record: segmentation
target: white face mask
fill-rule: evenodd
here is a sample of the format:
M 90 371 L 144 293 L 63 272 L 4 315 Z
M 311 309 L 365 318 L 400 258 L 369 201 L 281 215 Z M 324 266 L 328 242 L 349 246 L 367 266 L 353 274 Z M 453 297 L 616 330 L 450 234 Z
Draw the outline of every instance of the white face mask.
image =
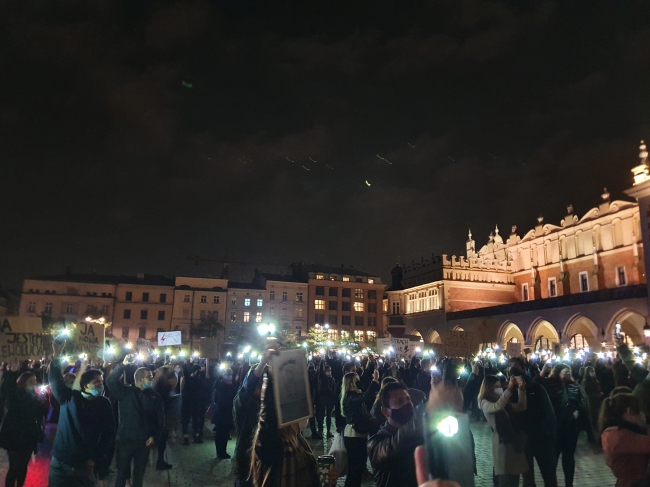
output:
M 495 388 L 493 392 L 499 396 L 503 395 L 504 391 L 503 388 Z

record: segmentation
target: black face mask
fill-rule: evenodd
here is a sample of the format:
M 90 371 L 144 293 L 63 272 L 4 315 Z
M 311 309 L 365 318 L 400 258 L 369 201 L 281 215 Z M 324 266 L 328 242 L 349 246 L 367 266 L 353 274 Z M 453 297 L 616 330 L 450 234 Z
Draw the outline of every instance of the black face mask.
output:
M 410 401 L 399 409 L 391 409 L 391 419 L 400 424 L 403 425 L 407 423 L 412 419 L 414 414 L 413 405 Z

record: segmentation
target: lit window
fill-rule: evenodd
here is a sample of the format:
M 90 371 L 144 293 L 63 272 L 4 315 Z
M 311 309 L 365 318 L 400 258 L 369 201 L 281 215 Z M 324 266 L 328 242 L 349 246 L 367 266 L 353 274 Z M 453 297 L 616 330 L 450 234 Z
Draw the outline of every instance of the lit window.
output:
M 570 339 L 569 344 L 569 348 L 571 349 L 578 350 L 583 349 L 589 347 L 589 345 L 587 341 L 582 334 L 576 334 Z
M 522 301 L 528 301 L 529 299 L 529 287 L 527 283 L 523 284 L 522 283 L 521 294 Z
M 296 295 L 296 301 L 301 302 L 303 301 L 303 293 L 301 292 L 297 292 Z
M 324 278 L 324 275 L 322 274 L 317 274 L 316 277 L 316 279 L 321 280 L 325 279 Z
M 28 307 L 28 312 L 32 312 L 32 313 L 36 311 L 36 303 L 34 302 L 29 302 Z
M 557 284 L 556 279 L 554 276 L 553 278 L 549 278 L 549 297 L 556 297 L 557 295 Z
M 320 310 L 324 310 L 325 308 L 325 301 L 323 300 L 315 300 L 315 309 Z
M 243 321 L 247 323 L 248 322 L 250 321 L 250 312 L 246 311 L 245 313 L 244 311 L 244 316 Z
M 547 338 L 543 336 L 540 336 L 535 343 L 534 348 L 536 350 L 551 350 L 552 346 L 552 342 Z
M 348 340 L 349 338 L 349 332 L 347 331 L 342 331 L 340 332 L 341 336 L 341 339 L 344 340 Z
M 388 301 L 386 300 L 384 301 L 383 302 L 383 312 L 386 313 L 388 312 Z
M 372 278 L 368 278 L 367 282 L 369 283 L 367 284 L 374 284 L 374 279 Z
M 348 276 L 343 276 L 342 280 L 346 282 L 350 281 L 350 277 Z
M 230 315 L 230 320 L 231 322 L 235 322 L 236 320 L 236 312 L 231 312 Z
M 364 304 L 361 302 L 354 302 L 354 311 L 359 312 L 363 312 L 364 310 Z
M 205 295 L 201 295 L 200 300 L 201 303 L 207 303 L 207 296 Z
M 245 298 L 244 301 L 244 305 L 245 307 L 249 307 L 251 304 L 251 299 L 249 298 Z
M 330 280 L 335 281 L 337 280 L 337 276 L 335 275 L 330 275 Z
M 363 341 L 364 337 L 364 332 L 359 330 L 355 330 L 354 333 L 354 337 L 355 341 Z
M 270 291 L 269 296 L 270 300 L 275 300 L 275 291 Z
M 255 322 L 257 323 L 261 323 L 262 321 L 262 312 L 257 312 L 256 315 Z
M 619 286 L 623 286 L 627 285 L 627 280 L 625 267 L 623 266 L 622 266 L 617 268 L 617 283 Z
M 367 336 L 368 340 L 375 340 L 377 337 L 377 333 L 373 331 L 367 331 Z
M 257 300 L 257 307 L 262 307 L 263 305 L 263 299 L 259 298 Z
M 579 273 L 580 291 L 583 292 L 589 292 L 589 288 L 588 273 L 584 271 Z
M 363 299 L 363 290 L 361 289 L 355 289 L 355 298 L 358 299 Z
M 220 296 L 216 295 L 214 296 L 213 297 L 213 303 L 215 304 L 219 304 L 220 302 Z
M 190 301 L 190 296 L 191 295 L 187 294 L 185 295 L 184 296 L 184 302 L 189 303 Z

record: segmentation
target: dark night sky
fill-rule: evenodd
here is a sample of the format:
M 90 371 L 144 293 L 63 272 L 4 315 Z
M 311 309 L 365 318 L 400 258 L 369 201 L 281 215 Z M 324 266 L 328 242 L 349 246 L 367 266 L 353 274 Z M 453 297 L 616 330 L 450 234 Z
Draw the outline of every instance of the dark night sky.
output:
M 188 253 L 209 258 L 277 263 L 297 261 L 348 264 L 386 276 L 399 254 L 404 262 L 441 252 L 461 254 L 469 226 L 481 246 L 496 222 L 505 237 L 514 223 L 525 234 L 541 211 L 549 222 L 557 224 L 571 202 L 579 216 L 597 204 L 604 185 L 617 200 L 631 183 L 630 168 L 636 163 L 639 138 L 650 138 L 650 3 L 641 1 L 524 1 L 412 0 L 226 1 L 62 0 L 23 2 L 12 0 L 0 3 L 0 193 L 1 197 L 0 284 L 15 288 L 24 277 L 62 272 L 69 264 L 74 272 L 182 274 Z

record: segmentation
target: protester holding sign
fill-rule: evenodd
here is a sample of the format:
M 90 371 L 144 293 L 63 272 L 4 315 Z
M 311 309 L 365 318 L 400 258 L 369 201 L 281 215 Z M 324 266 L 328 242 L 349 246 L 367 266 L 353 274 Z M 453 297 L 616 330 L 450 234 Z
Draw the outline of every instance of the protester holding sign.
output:
M 43 440 L 44 436 L 41 421 L 47 409 L 42 396 L 38 396 L 36 391 L 37 381 L 33 372 L 23 372 L 18 379 L 15 393 L 8 398 L 8 411 L 5 417 L 0 430 L 0 446 L 8 451 L 9 465 L 5 485 L 11 487 L 15 484 L 19 487 L 23 486 L 26 478 L 29 462 L 31 455 L 37 451 L 37 444 Z

